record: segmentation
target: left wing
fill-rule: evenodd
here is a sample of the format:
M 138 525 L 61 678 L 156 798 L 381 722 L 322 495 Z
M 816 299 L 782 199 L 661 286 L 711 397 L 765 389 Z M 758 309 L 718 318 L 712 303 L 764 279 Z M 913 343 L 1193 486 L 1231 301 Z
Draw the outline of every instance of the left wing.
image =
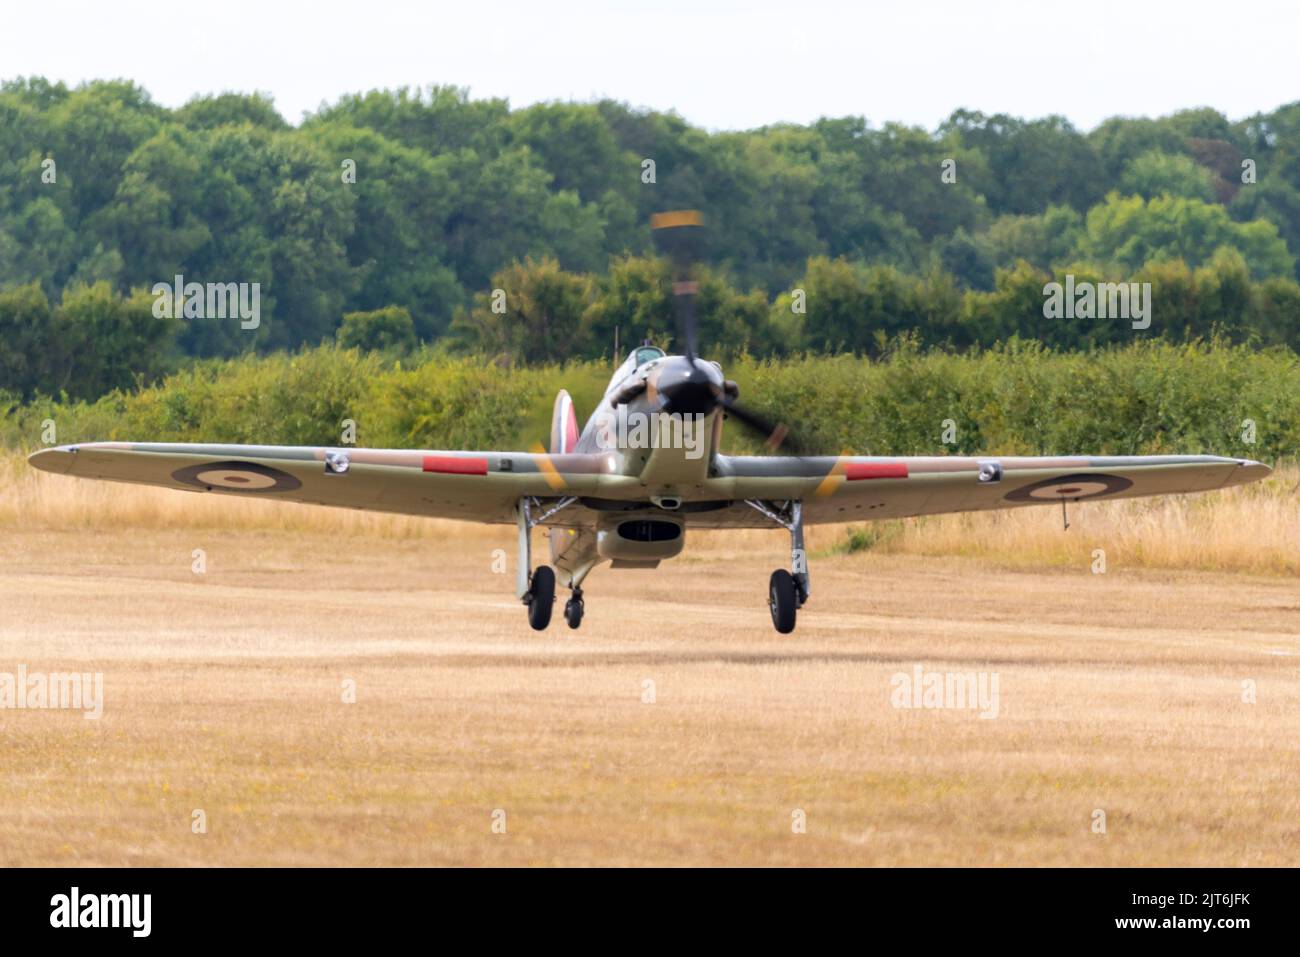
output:
M 613 494 L 624 477 L 611 474 L 606 454 L 535 454 L 510 452 L 414 451 L 343 448 L 152 443 L 99 442 L 44 449 L 30 456 L 31 465 L 47 471 L 87 478 L 162 486 L 182 490 L 268 498 L 315 504 L 495 523 L 513 523 L 515 503 L 523 496 L 550 497 L 569 495 Z
M 802 500 L 805 522 L 826 523 L 1017 507 L 1026 505 L 1205 491 L 1256 481 L 1270 475 L 1270 467 L 1250 460 L 1203 455 L 1167 456 L 955 457 L 718 457 L 716 483 L 731 499 Z

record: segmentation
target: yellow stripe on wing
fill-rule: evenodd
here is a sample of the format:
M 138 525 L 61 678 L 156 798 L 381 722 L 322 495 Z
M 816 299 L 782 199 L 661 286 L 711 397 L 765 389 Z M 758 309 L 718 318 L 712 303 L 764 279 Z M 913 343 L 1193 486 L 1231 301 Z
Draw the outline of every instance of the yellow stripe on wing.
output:
M 833 494 L 845 481 L 845 469 L 847 457 L 851 455 L 851 450 L 843 449 L 829 472 L 814 491 L 814 497 L 824 497 Z
M 535 442 L 530 450 L 538 456 L 537 461 L 539 469 L 550 488 L 557 491 L 564 488 L 567 483 L 551 460 L 550 456 L 540 442 Z

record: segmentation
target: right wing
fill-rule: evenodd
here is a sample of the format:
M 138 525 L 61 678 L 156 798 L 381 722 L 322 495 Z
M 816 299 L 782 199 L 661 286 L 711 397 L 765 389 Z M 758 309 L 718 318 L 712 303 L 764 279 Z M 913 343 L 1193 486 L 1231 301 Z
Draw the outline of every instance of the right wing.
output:
M 1269 467 L 1250 460 L 1204 455 L 1169 455 L 1165 456 L 937 457 L 719 457 L 719 478 L 713 480 L 733 499 L 802 500 L 804 519 L 812 524 L 1009 508 L 1027 505 L 1206 491 L 1262 479 L 1272 471 Z

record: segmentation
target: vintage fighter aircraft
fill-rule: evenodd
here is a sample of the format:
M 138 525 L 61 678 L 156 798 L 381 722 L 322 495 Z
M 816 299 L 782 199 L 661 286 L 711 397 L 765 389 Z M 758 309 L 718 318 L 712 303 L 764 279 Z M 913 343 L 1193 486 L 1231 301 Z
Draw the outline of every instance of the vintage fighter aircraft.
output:
M 780 444 L 786 430 L 739 405 L 737 386 L 725 379 L 718 364 L 697 358 L 691 261 L 697 253 L 700 217 L 692 211 L 655 216 L 656 236 L 674 264 L 674 290 L 683 355 L 669 355 L 648 343 L 629 352 L 581 433 L 568 392 L 560 391 L 554 406 L 549 452 L 395 450 L 160 443 L 96 442 L 44 449 L 30 456 L 33 466 L 56 473 L 174 488 L 518 526 L 517 592 L 533 629 L 545 630 L 551 619 L 557 581 L 572 592 L 564 611 L 569 627 L 578 628 L 584 615 L 583 583 L 594 567 L 609 560 L 614 568 L 652 568 L 682 552 L 687 529 L 783 527 L 791 535 L 791 567 L 771 573 L 768 604 L 776 631 L 789 634 L 811 591 L 803 529 L 807 523 L 847 522 L 965 511 L 1212 490 L 1262 479 L 1272 469 L 1255 461 L 1206 455 L 1002 457 L 728 456 L 719 451 L 724 418 L 734 419 Z M 700 425 L 705 447 L 684 442 L 682 429 L 660 428 L 654 442 L 628 441 L 628 417 L 657 417 L 660 423 Z M 538 525 L 549 529 L 552 566 L 532 566 L 530 532 Z

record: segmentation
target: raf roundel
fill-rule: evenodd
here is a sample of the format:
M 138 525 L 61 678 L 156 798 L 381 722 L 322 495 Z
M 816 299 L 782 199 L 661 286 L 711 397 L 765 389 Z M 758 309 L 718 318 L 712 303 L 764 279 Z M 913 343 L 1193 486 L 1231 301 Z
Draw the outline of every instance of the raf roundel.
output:
M 207 490 L 215 490 L 256 493 L 291 491 L 301 487 L 300 480 L 286 472 L 256 463 L 235 461 L 227 461 L 188 466 L 172 473 L 172 477 L 179 482 Z
M 1062 500 L 1079 501 L 1111 495 L 1124 491 L 1133 485 L 1132 481 L 1123 477 L 1104 474 L 1077 474 L 1035 482 L 1005 494 L 1005 500 L 1016 502 L 1049 502 Z

